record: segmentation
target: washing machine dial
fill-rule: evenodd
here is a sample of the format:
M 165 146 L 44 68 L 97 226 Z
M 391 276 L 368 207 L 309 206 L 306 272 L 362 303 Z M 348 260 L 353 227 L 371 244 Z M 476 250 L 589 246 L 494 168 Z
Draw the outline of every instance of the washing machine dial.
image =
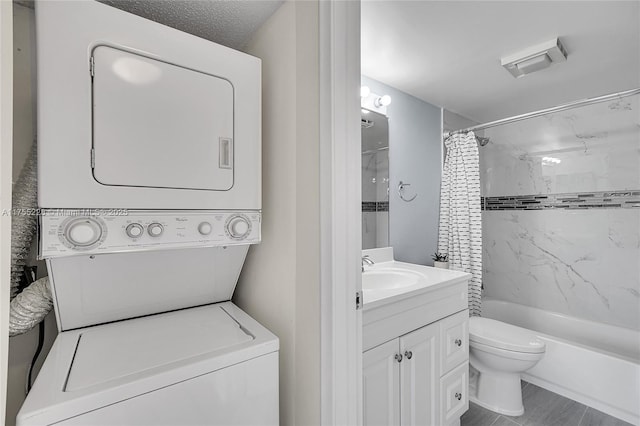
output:
M 242 215 L 234 215 L 229 218 L 226 223 L 226 230 L 228 235 L 233 239 L 240 240 L 246 238 L 250 234 L 251 230 L 251 222 L 246 216 Z
M 201 222 L 198 226 L 198 232 L 202 235 L 209 235 L 212 231 L 212 227 L 210 223 L 208 222 Z
M 98 218 L 86 217 L 81 217 L 69 220 L 64 226 L 61 238 L 65 245 L 73 249 L 87 249 L 92 248 L 99 243 L 105 234 L 104 224 Z
M 163 232 L 163 226 L 159 223 L 153 223 L 149 225 L 148 224 L 147 230 L 148 234 L 153 237 L 159 237 Z
M 126 228 L 126 234 L 131 238 L 136 238 L 140 237 L 143 233 L 143 226 L 138 223 L 130 223 Z

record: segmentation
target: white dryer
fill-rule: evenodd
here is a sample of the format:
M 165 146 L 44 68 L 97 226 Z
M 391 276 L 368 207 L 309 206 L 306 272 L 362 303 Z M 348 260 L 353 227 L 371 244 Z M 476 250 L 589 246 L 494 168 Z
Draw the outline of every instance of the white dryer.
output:
M 38 66 L 38 197 L 42 213 L 40 224 L 40 254 L 47 262 L 59 335 L 17 417 L 18 425 L 203 425 L 278 425 L 278 338 L 230 302 L 250 245 L 261 241 L 260 60 L 93 1 L 71 2 L 36 1 L 36 31 Z
M 38 83 L 38 145 L 39 207 L 46 208 L 209 209 L 241 210 L 261 208 L 261 63 L 259 59 L 94 1 L 61 2 L 44 0 L 35 2 Z

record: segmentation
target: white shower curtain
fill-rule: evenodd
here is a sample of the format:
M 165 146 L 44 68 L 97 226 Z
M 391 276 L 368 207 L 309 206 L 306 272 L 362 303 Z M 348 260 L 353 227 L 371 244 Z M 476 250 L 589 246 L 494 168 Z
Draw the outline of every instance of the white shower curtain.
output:
M 444 140 L 447 152 L 444 166 L 441 189 L 440 216 L 438 246 L 438 252 L 447 254 L 451 269 L 471 273 L 472 277 L 469 283 L 468 295 L 470 315 L 478 317 L 481 313 L 482 260 L 482 241 L 480 191 L 479 166 L 479 156 L 477 143 L 473 131 L 465 134 L 455 134 Z

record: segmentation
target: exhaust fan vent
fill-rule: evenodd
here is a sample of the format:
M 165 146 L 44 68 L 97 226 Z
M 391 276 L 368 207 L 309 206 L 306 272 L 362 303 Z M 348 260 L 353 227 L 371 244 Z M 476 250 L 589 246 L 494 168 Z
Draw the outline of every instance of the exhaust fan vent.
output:
M 566 61 L 567 55 L 566 51 L 558 38 L 556 38 L 547 42 L 532 46 L 519 52 L 506 56 L 501 59 L 501 65 L 516 78 L 550 67 L 552 64 Z

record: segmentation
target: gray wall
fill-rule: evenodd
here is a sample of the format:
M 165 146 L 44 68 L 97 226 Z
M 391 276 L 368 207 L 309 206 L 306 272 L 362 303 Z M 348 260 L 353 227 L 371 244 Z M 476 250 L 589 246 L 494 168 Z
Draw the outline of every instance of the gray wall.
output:
M 392 102 L 387 109 L 389 120 L 389 155 L 390 181 L 389 214 L 390 244 L 394 249 L 396 260 L 419 264 L 432 265 L 431 255 L 437 250 L 437 238 L 441 173 L 442 143 L 442 109 L 375 80 L 362 76 L 362 84 L 368 86 L 373 93 L 380 95 L 391 95 Z M 412 184 L 406 191 L 407 195 L 418 194 L 414 201 L 408 203 L 401 200 L 398 195 L 397 188 L 399 181 Z
M 233 298 L 238 306 L 280 338 L 280 424 L 284 426 L 320 424 L 320 194 L 319 87 L 319 54 L 318 25 L 319 3 L 315 1 L 286 1 L 254 35 L 247 47 L 246 52 L 262 59 L 262 201 L 262 243 L 251 246 Z

